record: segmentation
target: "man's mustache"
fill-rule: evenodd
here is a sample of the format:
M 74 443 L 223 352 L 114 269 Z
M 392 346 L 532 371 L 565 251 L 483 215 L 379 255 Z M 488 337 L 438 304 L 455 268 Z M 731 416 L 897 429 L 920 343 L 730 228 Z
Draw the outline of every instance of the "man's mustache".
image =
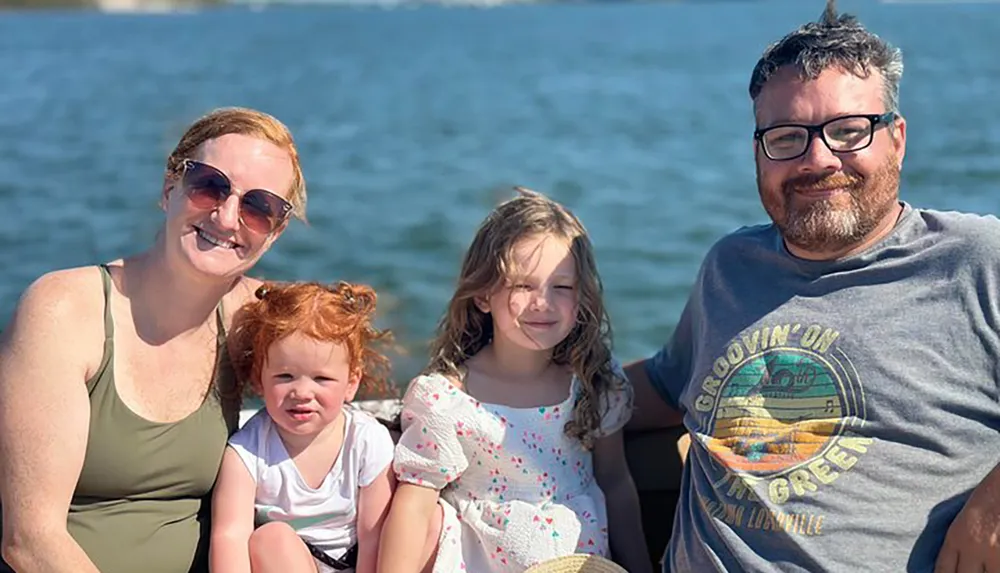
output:
M 864 181 L 862 177 L 841 172 L 830 174 L 806 174 L 787 180 L 783 185 L 784 192 L 802 192 L 828 190 L 837 188 L 852 189 L 858 189 L 863 185 Z

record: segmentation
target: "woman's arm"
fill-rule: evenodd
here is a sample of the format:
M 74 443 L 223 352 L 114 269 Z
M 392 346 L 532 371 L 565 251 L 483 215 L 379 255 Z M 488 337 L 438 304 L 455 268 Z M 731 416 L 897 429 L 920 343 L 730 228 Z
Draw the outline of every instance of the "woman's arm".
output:
M 619 430 L 610 435 L 597 440 L 593 451 L 595 476 L 606 498 L 608 520 L 611 548 L 616 561 L 631 573 L 653 573 L 652 566 L 642 527 L 638 495 L 627 466 L 624 447 L 623 432 Z
M 83 466 L 89 431 L 90 405 L 85 381 L 89 373 L 88 357 L 103 346 L 103 337 L 97 337 L 88 321 L 88 305 L 83 297 L 96 286 L 86 280 L 89 268 L 50 274 L 39 279 L 27 289 L 0 341 L 0 497 L 3 509 L 2 556 L 15 571 L 31 571 L 98 573 L 97 568 L 67 531 L 69 506 Z
M 378 573 L 416 573 L 425 567 L 423 561 L 428 553 L 426 546 L 429 528 L 437 506 L 439 490 L 404 482 L 398 485 L 382 535 L 378 555 Z
M 376 573 L 380 539 L 384 523 L 388 515 L 396 482 L 390 462 L 383 471 L 367 486 L 360 488 L 357 527 L 359 550 L 356 573 Z
M 238 454 L 230 447 L 226 447 L 213 495 L 212 504 L 212 525 L 209 560 L 211 573 L 250 573 L 249 539 L 254 529 L 254 507 L 256 491 L 256 483 Z

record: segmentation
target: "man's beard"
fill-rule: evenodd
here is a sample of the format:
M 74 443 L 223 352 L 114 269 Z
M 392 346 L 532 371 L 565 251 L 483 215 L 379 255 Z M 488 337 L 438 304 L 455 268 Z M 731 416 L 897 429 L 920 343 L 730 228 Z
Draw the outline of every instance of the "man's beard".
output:
M 785 181 L 779 190 L 762 189 L 759 168 L 757 176 L 758 186 L 764 208 L 780 231 L 785 241 L 805 251 L 817 253 L 831 253 L 845 251 L 862 242 L 898 203 L 899 171 L 896 158 L 890 155 L 882 166 L 868 178 L 840 172 L 828 175 L 805 175 Z M 807 199 L 796 192 L 837 188 L 847 191 L 826 199 Z

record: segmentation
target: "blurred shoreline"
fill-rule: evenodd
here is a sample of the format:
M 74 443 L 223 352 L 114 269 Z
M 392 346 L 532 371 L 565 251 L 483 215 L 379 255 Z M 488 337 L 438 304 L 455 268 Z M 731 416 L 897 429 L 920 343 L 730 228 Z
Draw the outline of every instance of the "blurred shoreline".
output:
M 156 13 L 187 12 L 201 8 L 220 7 L 245 7 L 255 11 L 268 7 L 289 6 L 296 5 L 362 7 L 414 7 L 423 5 L 474 6 L 484 7 L 519 4 L 544 4 L 557 2 L 566 4 L 566 0 L 0 0 L 0 12 L 7 10 L 31 11 L 38 10 L 72 10 L 123 13 Z M 576 2 L 587 1 L 599 3 L 637 3 L 637 0 L 570 0 Z M 658 3 L 675 2 L 678 0 L 652 0 Z
M 201 7 L 222 6 L 230 4 L 224 0 L 0 0 L 0 11 L 11 10 L 33 10 L 66 9 L 91 10 L 111 12 L 139 12 L 137 13 L 183 11 Z

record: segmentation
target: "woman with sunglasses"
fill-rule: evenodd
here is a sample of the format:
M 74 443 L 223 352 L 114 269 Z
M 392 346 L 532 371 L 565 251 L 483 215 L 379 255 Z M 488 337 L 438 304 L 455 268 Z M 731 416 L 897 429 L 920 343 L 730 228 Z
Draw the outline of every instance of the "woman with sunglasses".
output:
M 306 193 L 296 148 L 287 128 L 271 116 L 246 108 L 216 110 L 193 123 L 168 158 L 160 201 L 166 223 L 148 251 L 103 265 L 56 271 L 39 278 L 25 291 L 0 343 L 0 493 L 3 513 L 1 570 L 89 573 L 168 573 L 207 571 L 210 495 L 229 435 L 238 423 L 239 399 L 229 390 L 232 378 L 223 340 L 233 312 L 251 297 L 261 282 L 245 275 L 286 227 L 291 214 L 304 219 Z

